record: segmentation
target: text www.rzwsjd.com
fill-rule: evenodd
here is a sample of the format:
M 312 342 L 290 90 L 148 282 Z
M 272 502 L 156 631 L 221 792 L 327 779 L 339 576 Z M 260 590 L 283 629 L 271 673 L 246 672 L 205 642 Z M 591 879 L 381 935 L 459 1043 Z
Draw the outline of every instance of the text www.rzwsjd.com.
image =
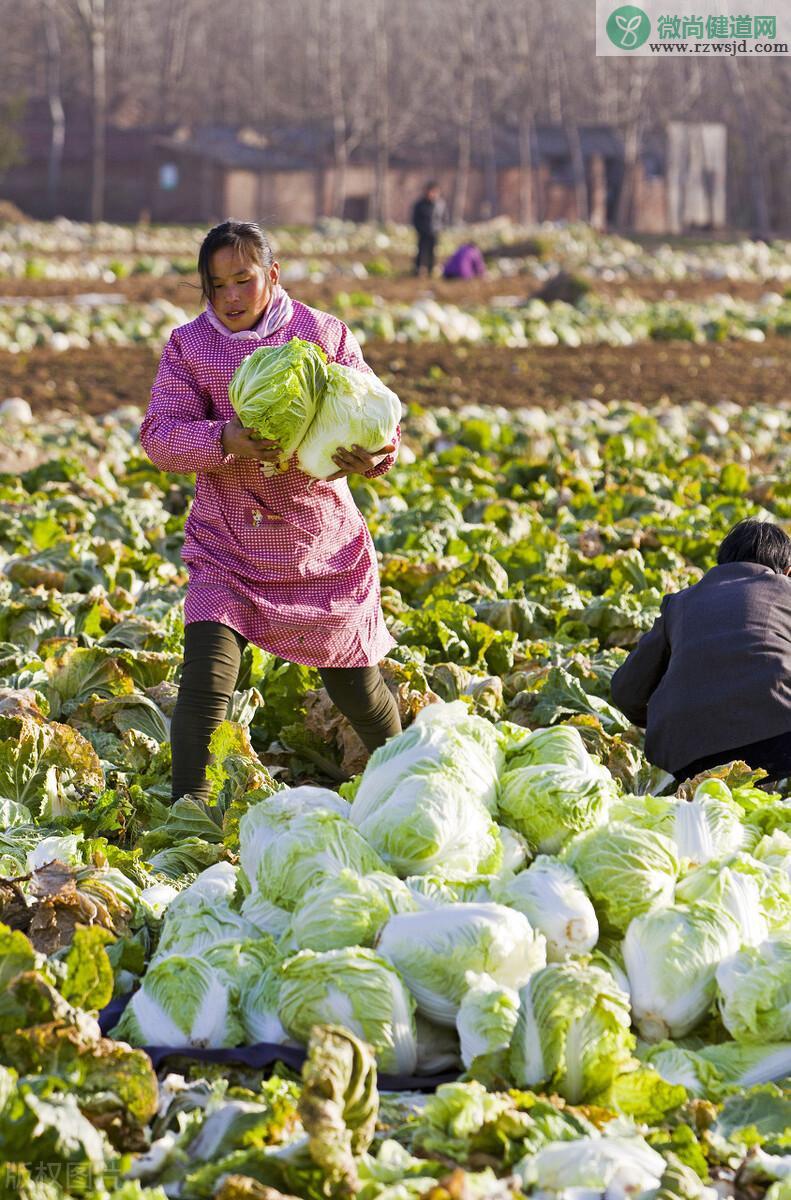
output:
M 745 41 L 731 42 L 705 42 L 699 41 L 689 42 L 666 41 L 668 42 L 649 43 L 650 52 L 657 54 L 709 54 L 730 55 L 734 56 L 738 54 L 788 54 L 789 49 L 788 43 L 769 42 L 763 43 L 758 42 L 749 44 Z

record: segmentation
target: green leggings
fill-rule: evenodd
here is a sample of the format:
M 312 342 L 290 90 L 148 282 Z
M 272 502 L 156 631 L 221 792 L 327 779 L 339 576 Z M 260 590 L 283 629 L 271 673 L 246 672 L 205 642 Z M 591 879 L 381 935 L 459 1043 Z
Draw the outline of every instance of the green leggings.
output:
M 201 799 L 207 799 L 209 790 L 204 773 L 210 758 L 208 746 L 212 732 L 226 716 L 228 702 L 235 688 L 246 639 L 230 627 L 215 621 L 190 622 L 185 628 L 184 660 L 177 701 L 171 724 L 172 772 L 172 797 L 174 801 L 188 792 Z M 398 705 L 383 681 L 378 666 L 355 668 L 318 668 L 322 681 L 332 701 L 347 718 L 368 750 L 372 751 L 401 730 Z

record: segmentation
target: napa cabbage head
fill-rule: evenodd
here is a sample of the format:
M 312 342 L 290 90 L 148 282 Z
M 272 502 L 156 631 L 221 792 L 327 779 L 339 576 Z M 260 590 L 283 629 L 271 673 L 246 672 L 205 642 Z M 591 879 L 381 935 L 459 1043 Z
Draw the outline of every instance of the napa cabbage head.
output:
M 316 808 L 289 810 L 283 807 L 280 793 L 268 798 L 246 811 L 240 822 L 240 859 L 243 873 L 253 892 L 277 910 L 293 911 L 308 890 L 329 876 L 335 875 L 345 868 L 361 874 L 385 870 L 383 862 L 347 818 L 337 812 Z M 246 901 L 242 911 L 248 916 Z
M 243 956 L 237 967 L 236 978 L 238 982 L 238 1009 L 246 1044 L 269 1043 L 279 1044 L 289 1040 L 279 1016 L 280 986 L 283 966 L 286 956 L 280 953 L 277 945 L 270 939 L 259 943 Z M 254 965 L 249 960 L 254 955 L 259 961 Z M 219 948 L 215 948 L 214 954 L 218 953 Z
M 319 953 L 307 949 L 286 960 L 281 969 L 279 983 L 279 1017 L 289 1036 L 306 1043 L 315 1024 L 335 1024 L 343 1026 L 370 1044 L 376 1053 L 380 1069 L 389 1073 L 414 1074 L 417 1056 L 417 1044 L 414 1017 L 414 1003 L 398 973 L 389 962 L 367 948 L 348 947 Z
M 416 767 L 402 778 L 384 801 L 374 808 L 357 809 L 357 797 L 352 806 L 351 818 L 362 836 L 388 866 L 400 877 L 433 873 L 461 874 L 492 873 L 498 869 L 502 858 L 502 849 L 497 826 L 486 807 L 467 787 L 455 770 L 435 769 L 430 766 Z
M 235 992 L 239 993 L 251 980 L 256 978 L 282 956 L 277 943 L 271 935 L 264 934 L 253 939 L 233 940 L 216 943 L 201 952 L 200 957 L 222 974 Z
M 238 868 L 225 860 L 214 864 L 201 872 L 197 876 L 189 885 L 172 898 L 168 906 L 169 915 L 182 912 L 187 908 L 217 903 L 224 904 L 231 901 L 235 893 L 237 884 Z
M 577 1140 L 551 1142 L 525 1157 L 515 1168 L 527 1194 L 535 1193 L 548 1200 L 554 1197 L 610 1197 L 661 1195 L 660 1186 L 666 1167 L 665 1159 L 640 1136 L 586 1136 Z M 700 1187 L 701 1200 L 716 1200 L 716 1191 Z
M 692 863 L 701 864 L 748 847 L 755 839 L 742 823 L 742 812 L 734 800 L 729 788 L 722 781 L 713 779 L 702 782 L 696 790 L 692 801 L 676 800 L 674 804 L 674 821 L 673 836 L 677 846 L 679 857 Z
M 440 874 L 408 876 L 404 882 L 415 902 L 415 909 L 427 910 L 455 903 L 486 902 L 494 902 L 492 891 L 500 877 L 493 875 L 459 876 L 450 876 Z
M 763 836 L 754 847 L 752 851 L 752 857 L 758 861 L 772 867 L 783 870 L 791 882 L 791 837 L 781 829 L 776 829 L 770 834 Z
M 716 991 L 715 971 L 720 962 L 738 949 L 741 939 L 739 924 L 730 912 L 700 900 L 691 906 L 677 904 L 648 913 L 633 920 L 628 927 L 623 944 L 623 955 L 630 988 L 634 1021 L 642 1037 L 650 1043 L 685 1036 L 703 1019 L 715 999 Z
M 399 914 L 391 918 L 381 931 L 377 951 L 396 968 L 415 998 L 420 1012 L 439 1025 L 453 1026 L 467 988 L 467 973 L 488 974 L 496 983 L 517 989 L 546 962 L 544 938 L 535 932 L 523 915 L 503 906 L 491 903 L 460 903 L 409 914 Z
M 679 864 L 674 845 L 669 838 L 621 823 L 612 823 L 579 835 L 564 850 L 563 859 L 574 871 L 593 903 L 603 932 L 622 934 L 633 918 L 672 902 L 679 868 Z
M 297 949 L 327 950 L 350 946 L 373 946 L 380 929 L 395 912 L 416 911 L 418 904 L 406 884 L 393 875 L 375 871 L 363 876 L 349 870 L 342 870 L 338 875 L 325 878 L 305 895 L 293 915 L 288 932 L 288 944 Z
M 571 867 L 555 858 L 540 854 L 529 867 L 509 879 L 500 882 L 493 888 L 493 898 L 499 903 L 507 905 L 523 913 L 534 928 L 544 935 L 547 945 L 547 957 L 550 962 L 589 953 L 595 946 L 599 936 L 599 926 L 594 906 Z
M 139 989 L 135 992 L 110 1036 L 137 1045 L 163 1045 L 175 1048 L 181 1047 L 220 1048 L 237 1046 L 242 1038 L 242 1028 L 236 1013 L 231 990 L 222 974 L 201 958 L 171 955 L 150 965 L 143 978 Z
M 332 457 L 338 449 L 356 445 L 369 452 L 376 452 L 392 442 L 401 416 L 401 405 L 397 396 L 375 374 L 337 363 L 330 363 L 326 369 L 326 385 L 315 417 L 299 445 L 297 462 L 304 473 L 323 480 L 337 472 L 338 468 Z
M 267 855 L 298 818 L 317 811 L 334 813 L 343 817 L 349 817 L 350 805 L 336 793 L 328 789 L 309 786 L 286 788 L 249 807 L 242 816 L 239 825 L 239 852 L 241 868 L 240 874 L 242 886 L 248 888 L 255 880 L 258 864 L 263 856 Z
M 474 796 L 492 813 L 496 810 L 498 793 L 498 771 L 503 760 L 495 729 L 489 722 L 470 713 L 460 701 L 449 704 L 434 704 L 424 708 L 410 727 L 373 752 L 362 774 L 353 800 L 351 818 L 357 825 L 380 807 L 405 778 L 417 770 L 440 769 L 446 774 L 455 776 L 465 792 Z
M 499 810 L 502 822 L 523 835 L 535 853 L 556 854 L 575 834 L 602 824 L 606 819 L 608 809 L 616 793 L 614 781 L 603 768 L 582 772 L 573 767 L 550 763 L 545 763 L 508 770 L 502 775 Z
M 665 835 L 673 841 L 679 858 L 687 868 L 706 863 L 747 847 L 755 840 L 752 832 L 745 827 L 741 810 L 732 797 L 730 790 L 721 780 L 707 780 L 698 787 L 692 800 L 675 797 L 629 796 L 621 799 L 613 806 L 612 819 Z
M 229 386 L 229 397 L 233 408 L 243 425 L 261 436 L 278 442 L 281 449 L 279 467 L 284 469 L 304 438 L 314 420 L 318 406 L 327 384 L 327 370 L 326 355 L 320 347 L 303 339 L 294 338 L 280 346 L 261 346 L 245 358 L 235 372 Z
M 639 1058 L 658 1072 L 667 1083 L 684 1086 L 690 1097 L 707 1099 L 716 1102 L 721 1098 L 725 1082 L 716 1067 L 694 1050 L 669 1040 L 653 1044 L 639 1044 L 637 1051 Z
M 743 944 L 756 945 L 763 941 L 769 934 L 791 928 L 791 881 L 784 870 L 769 863 L 761 862 L 748 853 L 741 853 L 697 867 L 678 882 L 675 898 L 684 903 L 692 903 L 701 899 L 727 909 L 740 923 Z
M 486 973 L 480 975 L 470 971 L 466 977 L 466 987 L 456 1019 L 456 1026 L 460 1041 L 462 1062 L 468 1070 L 475 1059 L 506 1050 L 510 1044 L 519 1013 L 519 994 L 517 990 L 499 983 Z
M 256 927 L 231 908 L 227 900 L 184 906 L 176 910 L 171 909 L 166 913 L 156 953 L 156 959 L 170 954 L 185 955 L 199 955 L 215 944 L 234 940 L 255 939 L 259 933 Z
M 583 773 L 592 772 L 596 765 L 586 748 L 579 732 L 575 727 L 561 724 L 553 727 L 537 729 L 522 740 L 515 752 L 508 755 L 508 769 L 546 764 L 550 763 L 567 766 Z
M 641 1060 L 651 1066 L 669 1083 L 682 1085 L 693 1098 L 704 1098 L 716 1103 L 735 1088 L 745 1088 L 784 1080 L 791 1072 L 791 1042 L 771 1043 L 753 1043 L 727 1042 L 711 1045 L 701 1045 L 696 1049 L 670 1041 L 664 1041 L 654 1045 L 640 1045 L 637 1052 Z
M 535 974 L 520 991 L 520 1010 L 510 1049 L 511 1074 L 518 1087 L 540 1087 L 557 1092 L 572 1103 L 587 1102 L 606 1089 L 631 1060 L 635 1039 L 630 1030 L 629 999 L 606 970 L 581 961 L 570 960 L 550 965 Z
M 744 946 L 734 955 L 721 962 L 716 969 L 718 1004 L 723 1023 L 736 1040 L 748 1043 L 791 1042 L 791 932 L 765 940 L 757 946 Z

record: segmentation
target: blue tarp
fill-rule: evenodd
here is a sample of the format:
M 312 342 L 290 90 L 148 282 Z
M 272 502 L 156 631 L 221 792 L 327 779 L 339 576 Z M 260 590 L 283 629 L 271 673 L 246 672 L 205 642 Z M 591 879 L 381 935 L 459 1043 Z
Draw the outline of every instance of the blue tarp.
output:
M 306 1056 L 301 1048 L 269 1043 L 256 1044 L 227 1049 L 208 1049 L 192 1047 L 145 1046 L 141 1047 L 150 1058 L 156 1070 L 167 1057 L 178 1056 L 199 1062 L 242 1065 L 255 1069 L 267 1069 L 280 1062 L 295 1070 L 300 1070 Z M 407 1076 L 379 1074 L 378 1085 L 381 1090 L 392 1091 L 432 1091 L 442 1083 L 450 1082 L 458 1078 L 458 1071 L 428 1076 Z M 99 1023 L 103 1035 L 107 1036 L 119 1020 L 132 994 L 128 994 L 113 1000 L 99 1012 Z

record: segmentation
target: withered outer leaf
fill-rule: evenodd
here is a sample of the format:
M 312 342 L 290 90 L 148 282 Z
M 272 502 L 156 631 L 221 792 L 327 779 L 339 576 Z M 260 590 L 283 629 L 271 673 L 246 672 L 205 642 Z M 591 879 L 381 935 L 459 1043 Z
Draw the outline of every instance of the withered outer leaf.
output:
M 73 1011 L 70 1006 L 48 980 L 37 971 L 21 971 L 0 994 L 0 1052 L 4 1062 L 8 1059 L 2 1049 L 6 1035 L 16 1033 L 21 1029 L 58 1020 L 67 1021 L 73 1017 Z
M 347 718 L 341 714 L 330 699 L 325 687 L 309 691 L 305 698 L 306 713 L 305 728 L 318 736 L 329 745 L 334 745 L 341 754 L 341 769 L 350 777 L 364 770 L 369 754 L 363 743 Z M 401 664 L 390 663 L 385 659 L 380 665 L 380 670 L 385 683 L 397 703 L 402 726 L 410 724 L 421 709 L 438 700 L 438 696 L 429 689 L 421 691 L 413 687 L 397 673 Z
M 55 858 L 32 873 L 30 888 L 31 894 L 38 899 L 47 899 L 71 887 L 71 890 L 76 890 L 74 883 L 74 872 L 68 864 Z
M 35 690 L 31 688 L 15 689 L 3 687 L 0 690 L 0 714 L 7 716 L 14 716 L 31 719 L 44 724 L 48 720 L 37 704 Z
M 308 1147 L 311 1158 L 325 1172 L 331 1190 L 338 1196 L 354 1196 L 360 1188 L 355 1158 L 365 1152 L 373 1139 L 379 1107 L 375 1059 L 372 1048 L 341 1026 L 317 1025 L 311 1031 L 307 1056 L 302 1072 L 303 1088 L 298 1105 L 298 1112 L 308 1136 Z
M 112 932 L 117 931 L 110 913 L 102 901 L 78 890 L 73 869 L 62 861 L 54 860 L 33 873 L 30 890 L 38 901 L 26 932 L 37 951 L 49 955 L 71 944 L 76 929 L 80 926 L 97 924 Z
M 368 757 L 368 753 L 363 743 L 349 722 L 336 708 L 330 699 L 325 688 L 310 690 L 305 697 L 306 714 L 304 723 L 307 731 L 315 734 L 327 745 L 336 747 L 341 756 L 341 768 L 347 775 L 354 775 L 363 770 Z
M 151 1061 L 143 1051 L 105 1037 L 94 1037 L 83 1027 L 61 1021 L 52 1021 L 8 1034 L 2 1039 L 3 1055 L 20 1074 L 52 1074 L 62 1076 L 74 1082 L 78 1104 L 88 1118 L 106 1128 L 126 1115 L 143 1126 L 156 1114 L 158 1099 L 158 1083 Z
M 681 798 L 688 800 L 692 800 L 699 785 L 710 779 L 720 779 L 731 789 L 747 786 L 753 786 L 767 776 L 767 772 L 761 768 L 754 770 L 743 760 L 733 760 L 727 763 L 702 772 L 681 784 L 677 790 L 676 795 Z
M 0 921 L 12 929 L 20 930 L 26 933 L 29 927 L 32 911 L 17 880 L 0 878 Z

